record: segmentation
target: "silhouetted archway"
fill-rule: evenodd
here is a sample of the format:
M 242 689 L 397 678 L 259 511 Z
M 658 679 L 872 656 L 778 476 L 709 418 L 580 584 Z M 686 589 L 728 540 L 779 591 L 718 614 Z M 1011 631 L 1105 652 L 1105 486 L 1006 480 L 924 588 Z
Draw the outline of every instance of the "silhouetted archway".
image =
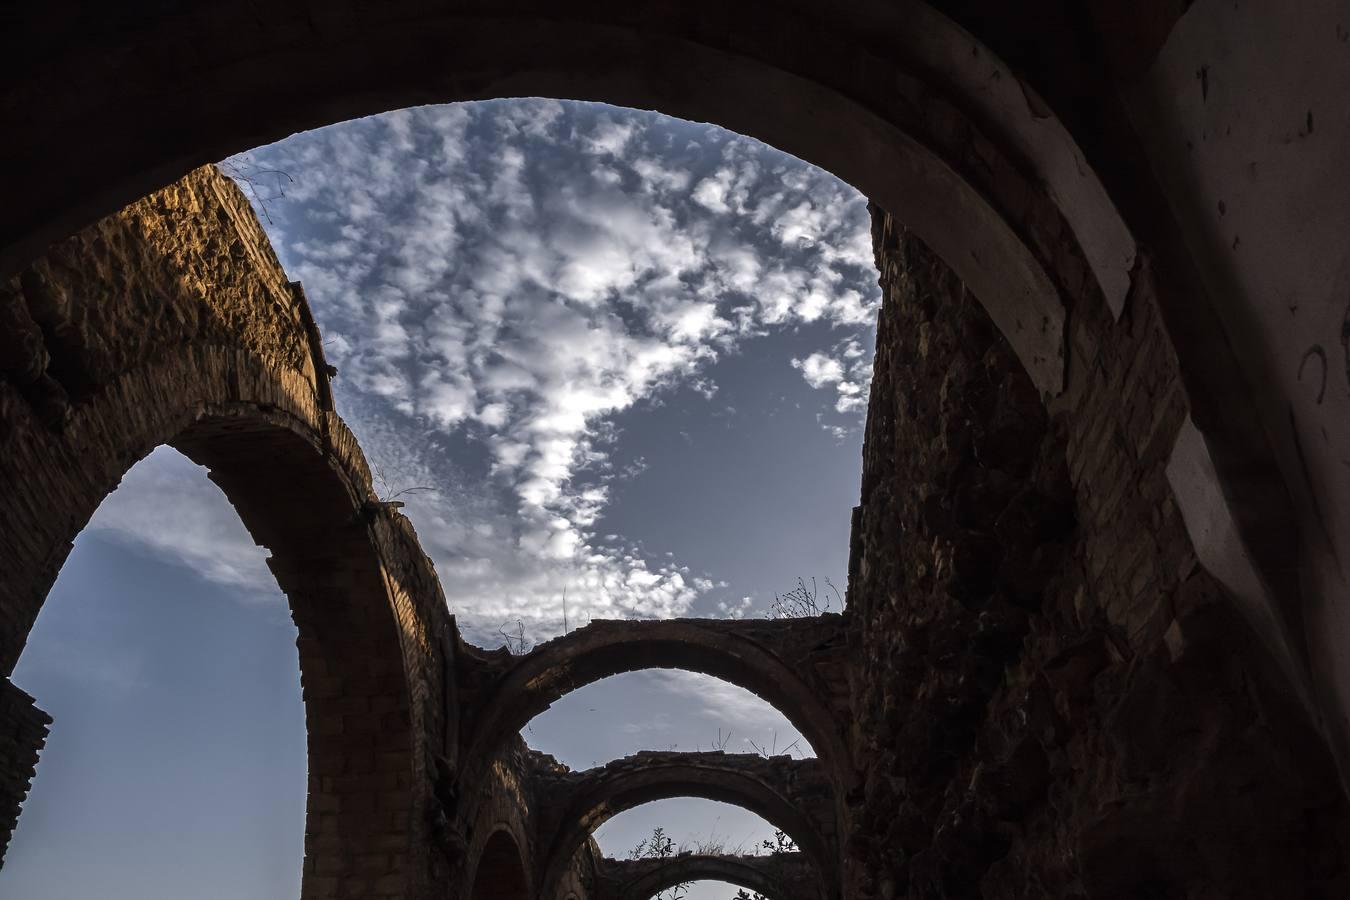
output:
M 763 895 L 772 900 L 819 900 L 820 896 L 810 878 L 805 861 L 796 853 L 763 856 L 684 854 L 662 859 L 636 860 L 605 860 L 600 868 L 614 900 L 648 900 L 658 893 L 679 884 L 703 880 L 722 881 Z
M 546 893 L 557 883 L 573 858 L 593 832 L 613 817 L 647 803 L 682 797 L 697 798 L 735 805 L 753 813 L 789 836 L 816 869 L 823 887 L 837 882 L 833 791 L 820 763 L 812 759 L 766 758 L 751 754 L 673 753 L 640 753 L 544 786 L 539 812 L 545 856 L 543 885 Z

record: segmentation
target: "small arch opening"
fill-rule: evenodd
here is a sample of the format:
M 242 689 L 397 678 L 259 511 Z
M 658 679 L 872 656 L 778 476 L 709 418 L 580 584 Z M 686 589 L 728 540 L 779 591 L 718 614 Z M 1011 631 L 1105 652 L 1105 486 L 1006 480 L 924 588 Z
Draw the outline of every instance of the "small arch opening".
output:
M 770 894 L 763 894 L 728 881 L 716 879 L 701 879 L 683 884 L 675 888 L 669 888 L 639 900 L 789 900 Z
M 519 849 L 515 841 L 507 831 L 499 830 L 488 840 L 478 864 L 471 893 L 471 900 L 530 900 L 528 879 Z
M 55 719 L 0 876 L 0 895 L 37 899 L 95 895 L 113 898 L 188 896 L 219 900 L 243 896 L 299 896 L 306 802 L 306 736 L 294 622 L 264 558 L 225 497 L 201 468 L 165 446 L 131 468 L 81 532 L 44 604 L 11 679 Z

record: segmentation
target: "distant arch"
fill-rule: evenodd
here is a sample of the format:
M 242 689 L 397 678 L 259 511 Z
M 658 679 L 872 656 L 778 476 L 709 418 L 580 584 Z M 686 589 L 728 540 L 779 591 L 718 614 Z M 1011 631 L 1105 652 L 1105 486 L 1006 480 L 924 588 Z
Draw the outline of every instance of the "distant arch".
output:
M 219 224 L 247 204 L 232 183 L 213 170 L 204 170 L 60 248 L 68 265 L 44 270 L 46 281 L 24 281 L 25 293 L 63 292 L 112 320 L 136 314 L 126 307 L 153 297 L 159 330 L 111 329 L 93 335 L 89 346 L 64 344 L 50 351 L 65 366 L 54 373 L 88 372 L 57 428 L 23 405 L 9 407 L 7 423 L 21 426 L 0 437 L 0 495 L 6 499 L 0 541 L 7 569 L 0 583 L 0 673 L 9 675 L 74 539 L 131 465 L 165 444 L 207 468 L 256 542 L 270 551 L 269 567 L 288 600 L 295 625 L 307 734 L 308 790 L 302 896 L 323 896 L 325 880 L 338 879 L 372 897 L 382 896 L 375 882 L 413 885 L 420 876 L 410 862 L 423 820 L 417 783 L 417 714 L 407 682 L 400 579 L 409 569 L 388 564 L 387 524 L 369 516 L 370 475 L 356 442 L 332 410 L 320 352 L 303 298 L 257 248 L 247 219 Z M 153 240 L 155 216 L 162 214 L 182 243 L 214 250 L 216 240 L 250 262 L 230 270 L 183 271 L 195 261 L 162 257 Z M 126 269 L 127 284 L 98 280 L 111 244 L 144 264 Z M 205 252 L 200 265 L 219 265 L 220 256 Z
M 495 685 L 473 707 L 464 758 L 466 765 L 491 759 L 508 739 L 563 695 L 604 678 L 630 671 L 659 668 L 681 669 L 710 675 L 750 691 L 780 711 L 805 737 L 828 767 L 844 764 L 847 758 L 841 727 L 829 708 L 830 687 L 811 674 L 811 651 L 823 644 L 842 641 L 842 618 L 832 613 L 808 620 L 784 620 L 755 622 L 720 620 L 599 621 L 543 644 L 521 658 L 508 657 Z
M 767 856 L 729 856 L 688 854 L 655 861 L 639 861 L 637 865 L 616 864 L 611 871 L 618 881 L 612 893 L 614 900 L 650 900 L 655 894 L 681 883 L 703 880 L 723 881 L 763 895 L 771 900 L 819 900 L 820 895 L 802 880 L 803 868 L 800 860 L 785 860 Z
M 695 753 L 642 753 L 587 772 L 579 772 L 566 781 L 566 790 L 556 788 L 541 793 L 544 876 L 543 889 L 547 897 L 593 832 L 615 815 L 654 801 L 690 796 L 730 804 L 751 811 L 787 834 L 814 865 L 823 884 L 835 883 L 837 849 L 833 791 L 817 760 L 766 759 L 752 754 Z

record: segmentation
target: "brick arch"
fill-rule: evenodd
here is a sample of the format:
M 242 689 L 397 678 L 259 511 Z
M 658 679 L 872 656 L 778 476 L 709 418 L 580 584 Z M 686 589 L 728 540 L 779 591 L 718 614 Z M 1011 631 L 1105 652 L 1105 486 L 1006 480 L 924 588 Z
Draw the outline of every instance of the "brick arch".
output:
M 1064 376 L 1061 288 L 1077 291 L 1087 269 L 1116 300 L 1124 295 L 1134 244 L 1069 134 L 997 58 L 966 32 L 924 3 L 909 3 L 902 13 L 878 2 L 845 13 L 833 5 L 699 2 L 662 7 L 597 2 L 565 13 L 535 0 L 510 0 L 470 11 L 439 9 L 415 14 L 381 4 L 324 17 L 321 25 L 301 0 L 270 4 L 266 10 L 240 0 L 215 6 L 211 18 L 143 16 L 132 30 L 89 28 L 90 60 L 75 50 L 47 66 L 35 62 L 7 94 L 11 109 L 50 95 L 48 79 L 71 84 L 73 71 L 97 61 L 98 80 L 74 102 L 82 116 L 36 104 L 33 146 L 16 145 L 13 183 L 0 181 L 25 232 L 0 234 L 0 274 L 48 240 L 192 167 L 303 129 L 415 104 L 540 95 L 595 100 L 712 122 L 763 140 L 836 173 L 898 216 L 954 266 L 987 305 L 1041 388 L 1057 392 Z M 189 65 L 175 54 L 150 79 L 109 77 L 108 59 L 183 46 L 197 47 Z M 58 138 L 64 127 L 107 135 L 96 154 L 84 140 Z M 34 186 L 29 168 L 66 172 L 63 181 Z M 145 122 L 175 121 L 172 133 L 126 127 L 144 116 Z M 25 45 L 14 48 L 14 60 L 28 59 Z
M 475 865 L 472 886 L 469 896 L 470 900 L 531 900 L 528 873 L 518 844 L 509 829 L 501 828 L 491 833 Z
M 128 466 L 164 443 L 209 469 L 256 541 L 271 550 L 270 567 L 287 596 L 299 634 L 297 644 L 306 719 L 309 778 L 302 896 L 325 896 L 328 881 L 352 881 L 372 859 L 397 859 L 393 852 L 373 852 L 380 841 L 406 845 L 411 833 L 413 770 L 410 707 L 399 640 L 380 559 L 366 527 L 355 517 L 361 506 L 356 481 L 337 459 L 325 454 L 309 424 L 273 406 L 290 385 L 255 367 L 222 365 L 221 354 L 187 354 L 191 360 L 132 374 L 119 387 L 120 396 L 136 397 L 142 390 L 186 381 L 191 370 L 216 364 L 221 375 L 252 383 L 263 399 L 207 399 L 194 390 L 177 397 L 171 410 L 156 410 L 153 426 L 115 445 L 114 456 Z M 104 496 L 116 486 L 115 468 L 103 479 L 86 481 L 78 495 L 67 496 L 61 533 L 20 516 L 8 516 L 3 529 L 55 538 L 34 555 L 60 559 Z M 113 441 L 116 422 L 134 420 L 139 410 L 115 401 L 98 409 L 82 410 L 72 427 L 85 441 Z M 57 569 L 38 567 L 36 572 L 12 572 L 5 600 L 18 599 L 20 614 L 32 622 Z M 51 485 L 53 476 L 29 470 L 34 485 Z M 10 642 L 4 649 L 9 670 L 19 649 Z M 7 500 L 18 499 L 15 483 L 5 477 Z M 208 396 L 220 385 L 203 385 Z
M 493 758 L 528 722 L 566 694 L 597 681 L 626 672 L 650 669 L 678 669 L 710 675 L 750 691 L 780 711 L 808 740 L 833 777 L 844 777 L 848 759 L 841 724 L 832 713 L 830 702 L 839 686 L 827 683 L 814 672 L 814 657 L 837 652 L 843 640 L 842 618 L 835 613 L 810 619 L 750 622 L 688 619 L 643 621 L 597 621 L 539 646 L 521 658 L 496 654 L 499 673 L 466 712 L 469 725 L 462 730 L 467 737 L 462 752 L 464 778 L 476 778 L 476 767 Z
M 1227 584 L 1253 587 L 1248 611 L 1306 703 L 1311 701 L 1302 611 L 1304 589 L 1290 564 L 1302 544 L 1289 484 L 1275 463 L 1270 429 L 1253 415 L 1253 395 L 1199 274 L 1104 59 L 1125 60 L 1134 72 L 1159 49 L 1179 12 L 1145 3 L 1143 28 L 1118 29 L 1133 6 L 1112 0 L 1068 16 L 1057 2 L 1035 3 L 1028 13 L 986 0 L 859 0 L 844 7 L 821 0 L 637 4 L 595 0 L 566 5 L 524 0 L 446 5 L 368 4 L 316 11 L 308 0 L 224 0 L 209 9 L 137 6 L 112 16 L 71 12 L 72 0 L 22 5 L 0 35 L 0 53 L 17 76 L 0 81 L 0 105 L 25 126 L 12 134 L 0 180 L 7 215 L 0 225 L 0 279 L 17 270 L 55 239 L 199 165 L 303 129 L 415 104 L 536 95 L 607 101 L 717 123 L 774 144 L 851 182 L 939 254 L 986 307 L 1043 394 L 1061 394 L 1068 370 L 1082 383 L 1117 346 L 1136 351 L 1122 311 L 1143 308 L 1181 394 L 1190 479 L 1188 535 Z M 1200 521 L 1216 507 L 1252 559 L 1230 560 L 1229 540 Z M 1327 708 L 1350 761 L 1347 718 Z M 1121 421 L 1140 415 L 1123 397 L 1108 406 Z M 1160 445 L 1179 433 L 1169 421 Z M 1139 254 L 1132 227 L 1150 248 Z M 1070 308 L 1076 333 L 1065 341 Z
M 771 900 L 818 900 L 819 895 L 802 879 L 802 866 L 797 854 L 781 854 L 777 856 L 744 856 L 684 854 L 665 859 L 615 862 L 610 860 L 605 870 L 609 890 L 601 894 L 607 900 L 648 900 L 660 892 L 681 883 L 703 880 L 723 881 L 763 895 Z
M 816 759 L 795 760 L 785 757 L 766 758 L 752 754 L 648 752 L 618 760 L 606 766 L 535 784 L 540 800 L 540 833 L 545 839 L 543 897 L 550 897 L 573 857 L 596 830 L 613 816 L 650 802 L 681 797 L 692 797 L 731 804 L 748 810 L 788 834 L 813 865 L 822 886 L 836 883 L 837 829 L 833 820 L 834 795 L 828 777 Z
M 326 381 L 302 294 L 286 286 L 241 232 L 225 226 L 227 258 L 243 261 L 239 270 L 203 268 L 221 261 L 213 251 L 194 261 L 148 249 L 140 229 L 156 209 L 187 211 L 161 232 L 172 242 L 207 247 L 231 207 L 201 209 L 218 188 L 243 211 L 243 198 L 218 174 L 204 172 L 73 239 L 54 253 L 53 260 L 79 260 L 76 268 L 45 264 L 23 281 L 24 299 L 34 305 L 44 296 L 68 295 L 84 325 L 97 314 L 115 319 L 149 296 L 149 312 L 180 329 L 142 347 L 142 328 L 72 330 L 47 347 L 47 377 L 70 399 L 57 420 L 0 381 L 5 433 L 0 436 L 0 492 L 7 512 L 0 520 L 0 556 L 7 564 L 0 587 L 0 672 L 10 673 L 73 540 L 131 465 L 164 444 L 208 468 L 255 540 L 270 551 L 269 566 L 289 601 L 295 623 L 307 731 L 308 791 L 302 897 L 335 897 L 339 886 L 370 897 L 405 897 L 424 874 L 415 848 L 422 835 L 417 727 L 420 723 L 408 683 L 411 622 L 404 604 L 411 568 L 401 556 L 399 527 L 372 509 L 369 472 L 352 436 L 329 406 Z M 98 281 L 110 251 L 125 265 L 118 285 Z M 224 343 L 231 320 L 247 323 L 234 346 Z M 207 296 L 190 296 L 191 285 L 212 284 Z M 131 265 L 144 250 L 145 272 Z M 85 373 L 77 391 L 72 372 Z
M 720 881 L 761 894 L 770 900 L 798 900 L 799 895 L 792 893 L 775 879 L 750 866 L 703 857 L 673 860 L 667 867 L 631 885 L 626 885 L 617 900 L 649 900 L 660 892 L 681 883 L 702 880 Z

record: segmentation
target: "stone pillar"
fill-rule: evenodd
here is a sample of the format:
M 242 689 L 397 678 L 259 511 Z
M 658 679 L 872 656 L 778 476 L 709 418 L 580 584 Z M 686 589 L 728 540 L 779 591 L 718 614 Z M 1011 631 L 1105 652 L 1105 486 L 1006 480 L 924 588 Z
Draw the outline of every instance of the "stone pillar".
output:
M 1350 812 L 1327 747 L 1284 678 L 1223 589 L 1197 565 L 1161 471 L 1157 421 L 1175 419 L 1174 372 L 1153 329 L 1149 297 L 1135 292 L 1120 329 L 1107 321 L 1090 356 L 1076 337 L 1070 389 L 1047 405 L 965 284 L 932 251 L 879 210 L 874 212 L 874 238 L 883 291 L 850 593 L 854 726 L 851 742 L 860 785 L 844 803 L 846 898 L 859 898 L 1191 897 L 1234 898 L 1350 896 Z M 1101 325 L 1088 310 L 1070 310 L 1076 335 Z

